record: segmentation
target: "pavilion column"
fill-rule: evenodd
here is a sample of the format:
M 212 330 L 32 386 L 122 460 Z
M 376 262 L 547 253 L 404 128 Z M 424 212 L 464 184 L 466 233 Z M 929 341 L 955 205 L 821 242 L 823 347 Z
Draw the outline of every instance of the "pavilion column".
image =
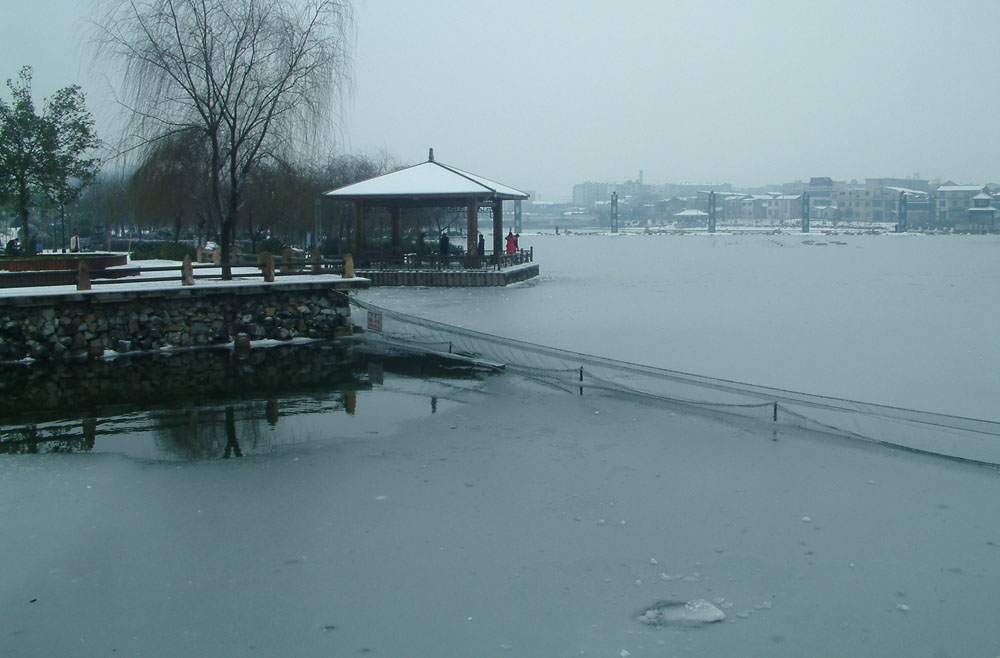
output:
M 364 213 L 364 201 L 355 201 L 355 248 L 354 261 L 358 264 L 365 264 L 365 256 Z
M 502 199 L 496 198 L 492 202 L 493 228 L 493 241 L 494 261 L 499 267 L 500 261 L 500 257 L 503 252 L 503 241 L 504 237 L 502 232 L 503 224 Z
M 390 207 L 391 223 L 391 245 L 392 257 L 394 261 L 401 262 L 402 258 L 401 233 L 401 208 L 397 205 Z
M 467 243 L 465 261 L 465 266 L 470 268 L 478 265 L 477 245 L 478 233 L 478 201 L 469 201 L 467 205 Z

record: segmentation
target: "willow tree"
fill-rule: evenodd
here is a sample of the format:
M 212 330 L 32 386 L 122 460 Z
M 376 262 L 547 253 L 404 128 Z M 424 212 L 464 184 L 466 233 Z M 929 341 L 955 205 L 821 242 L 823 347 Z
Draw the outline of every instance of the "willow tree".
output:
M 246 180 L 253 170 L 270 157 L 288 157 L 301 146 L 322 144 L 334 129 L 333 111 L 349 81 L 352 14 L 349 0 L 104 0 L 108 12 L 96 27 L 98 52 L 118 61 L 122 76 L 119 97 L 130 116 L 131 145 L 148 148 L 168 136 L 193 129 L 201 131 L 207 144 L 207 173 L 213 218 L 221 229 L 223 278 L 231 278 L 230 253 Z
M 128 179 L 127 189 L 129 202 L 140 222 L 157 226 L 173 225 L 174 241 L 179 241 L 185 218 L 208 221 L 205 210 L 207 197 L 207 151 L 202 131 L 189 130 L 175 133 L 158 141 L 148 149 L 143 159 Z

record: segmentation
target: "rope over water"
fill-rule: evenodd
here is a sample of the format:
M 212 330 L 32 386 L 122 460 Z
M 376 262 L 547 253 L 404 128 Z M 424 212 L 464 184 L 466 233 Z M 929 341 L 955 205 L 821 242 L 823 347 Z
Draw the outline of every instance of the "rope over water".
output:
M 626 395 L 677 406 L 702 413 L 736 416 L 884 444 L 923 453 L 1000 468 L 1000 422 L 963 417 L 806 393 L 681 372 L 575 352 L 466 329 L 380 307 L 351 297 L 349 303 L 363 310 L 383 314 L 382 334 L 365 333 L 368 340 L 387 342 L 400 348 L 428 352 L 448 352 L 505 365 L 508 371 L 568 392 L 599 391 L 605 394 Z

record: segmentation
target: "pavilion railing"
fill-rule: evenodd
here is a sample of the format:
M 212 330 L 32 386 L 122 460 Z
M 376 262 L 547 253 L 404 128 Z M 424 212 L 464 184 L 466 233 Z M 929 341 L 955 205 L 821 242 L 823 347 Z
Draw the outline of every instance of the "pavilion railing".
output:
M 373 269 L 392 270 L 396 269 L 423 270 L 463 269 L 468 270 L 497 270 L 527 263 L 533 262 L 533 247 L 531 248 L 518 250 L 511 254 L 499 254 L 499 260 L 494 252 L 488 250 L 482 258 L 475 256 L 470 259 L 463 253 L 451 253 L 443 257 L 439 252 L 427 252 L 422 255 L 415 252 L 409 252 L 395 258 L 382 252 L 367 252 L 365 261 L 355 260 L 359 269 Z

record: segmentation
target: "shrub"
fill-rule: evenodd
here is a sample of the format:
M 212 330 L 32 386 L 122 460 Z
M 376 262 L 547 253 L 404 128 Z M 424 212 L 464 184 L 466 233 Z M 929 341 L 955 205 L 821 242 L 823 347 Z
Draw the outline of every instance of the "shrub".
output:
M 129 257 L 133 260 L 151 260 L 149 259 L 161 260 L 182 261 L 185 256 L 190 256 L 193 262 L 197 253 L 196 249 L 189 245 L 181 243 L 167 243 L 155 246 L 150 246 L 146 248 L 138 247 L 132 250 Z
M 273 255 L 279 255 L 283 252 L 285 245 L 280 239 L 272 237 L 263 240 L 257 243 L 257 252 L 260 253 L 267 252 Z

